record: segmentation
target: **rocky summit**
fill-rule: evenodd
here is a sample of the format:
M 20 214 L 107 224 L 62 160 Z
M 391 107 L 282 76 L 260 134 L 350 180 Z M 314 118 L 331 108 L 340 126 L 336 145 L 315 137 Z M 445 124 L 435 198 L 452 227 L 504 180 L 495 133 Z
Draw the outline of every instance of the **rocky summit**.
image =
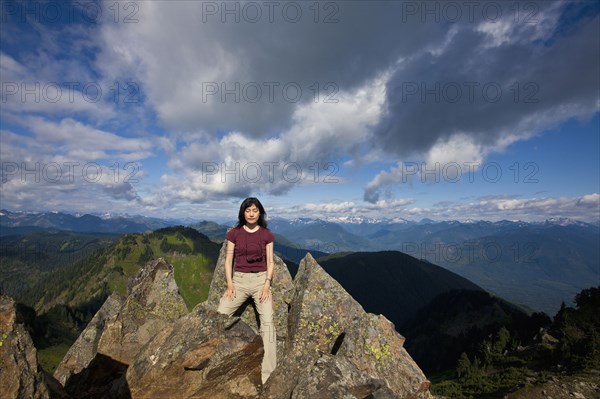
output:
M 262 396 L 266 398 L 371 398 L 429 398 L 429 383 L 425 376 L 403 347 L 404 339 L 394 328 L 393 324 L 384 317 L 367 313 L 339 284 L 322 269 L 309 253 L 301 262 L 296 276 L 288 314 L 288 338 L 278 366 L 265 385 Z
M 260 376 L 263 351 L 257 312 L 250 300 L 231 318 L 215 311 L 225 288 L 224 268 L 225 250 L 224 243 L 214 273 L 207 301 L 199 304 L 188 313 L 175 283 L 172 266 L 161 258 L 147 263 L 130 282 L 127 297 L 110 296 L 68 352 L 52 377 L 39 371 L 30 337 L 11 317 L 3 298 L 1 318 L 3 335 L 2 362 L 12 361 L 8 373 L 4 362 L 0 370 L 1 385 L 10 387 L 8 398 L 20 398 L 28 385 L 41 394 L 26 397 L 115 398 L 201 398 L 212 399 L 259 398 L 263 399 L 314 398 L 431 398 L 428 380 L 403 347 L 404 339 L 384 316 L 367 313 L 308 253 L 301 262 L 299 270 L 293 281 L 284 262 L 277 255 L 272 291 L 274 302 L 278 366 L 263 387 Z

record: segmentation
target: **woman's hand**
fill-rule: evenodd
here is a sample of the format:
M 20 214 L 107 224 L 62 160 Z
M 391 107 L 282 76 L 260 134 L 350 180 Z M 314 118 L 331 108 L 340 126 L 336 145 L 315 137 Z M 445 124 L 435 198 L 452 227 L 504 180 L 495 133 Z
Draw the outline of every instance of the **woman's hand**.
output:
M 263 303 L 269 299 L 270 293 L 270 282 L 266 281 L 261 291 L 260 296 L 260 302 Z
M 228 284 L 227 288 L 224 294 L 224 298 L 230 300 L 232 302 L 236 295 L 236 292 L 234 284 L 232 283 L 233 284 Z

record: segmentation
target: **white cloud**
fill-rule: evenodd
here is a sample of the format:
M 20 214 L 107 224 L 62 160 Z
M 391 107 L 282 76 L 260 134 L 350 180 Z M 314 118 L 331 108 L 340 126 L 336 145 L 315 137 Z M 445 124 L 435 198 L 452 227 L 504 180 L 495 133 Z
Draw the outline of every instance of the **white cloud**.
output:
M 56 153 L 73 160 L 80 160 L 90 161 L 111 158 L 115 160 L 130 161 L 139 160 L 151 156 L 154 144 L 147 139 L 139 138 L 129 138 L 114 133 L 101 130 L 84 124 L 71 118 L 66 118 L 57 123 L 38 117 L 33 117 L 23 120 L 24 124 L 33 132 L 37 140 L 50 147 L 59 149 Z M 50 153 L 40 155 L 47 157 Z
M 582 196 L 578 201 L 578 205 L 593 207 L 597 207 L 596 208 L 600 207 L 600 194 L 596 193 L 592 194 L 590 194 Z
M 491 152 L 503 152 L 512 142 L 519 140 L 513 136 L 508 136 L 499 141 L 493 146 L 485 146 L 476 142 L 473 137 L 465 134 L 455 134 L 446 139 L 440 139 L 422 156 L 424 160 L 420 162 L 410 161 L 398 162 L 387 171 L 380 171 L 367 185 L 364 192 L 364 201 L 373 202 L 378 201 L 382 190 L 393 187 L 399 183 L 411 185 L 415 180 L 424 183 L 430 181 L 438 182 L 442 180 L 448 182 L 459 181 L 469 174 L 475 172 L 482 166 L 487 155 Z
M 507 4 L 502 12 L 509 15 L 511 17 L 485 19 L 478 24 L 475 30 L 483 33 L 487 35 L 489 39 L 484 45 L 486 48 L 519 43 L 532 43 L 537 40 L 544 40 L 552 34 L 559 20 L 561 13 L 568 3 L 559 1 L 548 2 L 547 7 L 540 7 L 540 4 L 532 2 Z
M 352 212 L 355 207 L 354 203 L 350 201 L 345 201 L 341 203 L 335 203 L 317 204 L 311 203 L 304 205 L 301 209 L 307 210 L 313 212 L 333 213 L 335 214 Z
M 600 67 L 598 57 L 586 49 L 597 47 L 600 34 L 597 15 L 583 18 L 567 30 L 561 30 L 558 24 L 560 7 L 555 2 L 535 3 L 539 10 L 539 25 L 520 24 L 514 30 L 509 18 L 493 23 L 487 21 L 474 26 L 466 24 L 456 26 L 449 41 L 437 52 L 423 51 L 403 60 L 397 67 L 387 85 L 385 111 L 375 132 L 376 142 L 390 153 L 404 158 L 442 156 L 435 146 L 449 145 L 458 138 L 472 148 L 464 155 L 468 158 L 477 158 L 505 148 L 512 142 L 526 140 L 573 118 L 589 118 L 600 110 L 596 88 L 600 83 L 597 72 Z
M 482 145 L 475 142 L 473 138 L 464 134 L 451 135 L 447 140 L 438 140 L 429 150 L 425 156 L 425 163 L 430 165 L 437 164 L 443 164 L 456 163 L 460 165 L 466 162 L 477 164 L 481 164 L 488 150 L 484 149 Z
M 0 198 L 3 206 L 18 210 L 58 210 L 68 212 L 80 211 L 85 212 L 130 210 L 132 200 L 136 203 L 135 209 L 139 207 L 140 199 L 136 189 L 130 181 L 116 174 L 114 169 L 104 166 L 92 163 L 67 166 L 59 163 L 39 163 L 37 168 L 33 164 L 26 165 L 27 171 L 20 167 L 8 169 L 9 165 L 5 163 L 3 168 Z
M 385 71 L 403 54 L 408 54 L 426 42 L 444 36 L 442 27 L 424 27 L 417 20 L 399 24 L 398 19 L 402 12 L 401 4 L 350 2 L 337 3 L 337 23 L 314 22 L 314 6 L 304 2 L 294 3 L 303 9 L 303 18 L 297 23 L 291 23 L 282 18 L 280 4 L 272 23 L 266 12 L 258 23 L 249 23 L 243 19 L 237 23 L 231 18 L 221 21 L 220 14 L 215 17 L 205 14 L 206 3 L 185 1 L 167 2 L 139 2 L 138 24 L 103 24 L 98 43 L 101 48 L 96 63 L 103 75 L 117 80 L 132 75 L 140 81 L 148 95 L 148 102 L 168 128 L 175 130 L 194 131 L 200 127 L 209 132 L 219 129 L 242 132 L 254 136 L 265 137 L 291 128 L 299 106 L 315 101 L 322 105 L 329 99 L 337 98 L 337 91 L 354 92 L 359 86 L 367 89 L 366 82 Z M 236 2 L 235 6 L 245 7 L 246 2 Z M 220 8 L 227 3 L 210 3 Z M 396 39 L 411 35 L 411 40 Z M 296 88 L 302 94 L 296 99 Z
M 141 160 L 154 154 L 154 143 L 148 139 L 126 137 L 87 125 L 71 118 L 62 119 L 56 122 L 40 117 L 27 117 L 20 119 L 21 124 L 27 127 L 32 136 L 18 134 L 9 130 L 1 130 L 0 135 L 0 155 L 2 159 L 0 190 L 3 205 L 15 209 L 50 209 L 70 211 L 77 210 L 93 211 L 95 206 L 109 210 L 113 207 L 126 209 L 132 203 L 139 204 L 140 197 L 134 185 L 141 182 L 146 175 Z
M 408 214 L 416 218 L 423 217 L 440 220 L 456 219 L 461 220 L 472 219 L 495 220 L 505 220 L 541 221 L 551 218 L 557 218 L 566 217 L 586 221 L 597 221 L 600 217 L 600 196 L 596 193 L 581 196 L 552 198 L 548 197 L 518 198 L 492 197 L 483 197 L 471 202 L 442 203 L 432 207 L 407 209 Z
M 534 211 L 549 204 L 573 213 L 572 202 L 534 199 L 528 202 L 520 199 L 488 200 L 443 210 L 414 206 L 414 199 L 394 199 L 382 191 L 408 178 L 403 160 L 416 159 L 420 168 L 440 164 L 482 163 L 486 157 L 575 118 L 587 118 L 598 112 L 598 59 L 589 49 L 598 47 L 598 15 L 583 16 L 562 30 L 559 21 L 568 6 L 563 2 L 527 3 L 536 7 L 535 24 L 526 24 L 527 9 L 516 20 L 508 9 L 499 21 L 461 19 L 456 23 L 423 21 L 423 15 L 406 15 L 405 2 L 338 2 L 337 23 L 314 22 L 312 3 L 299 2 L 306 16 L 300 23 L 288 23 L 278 13 L 273 24 L 264 15 L 261 23 L 233 22 L 204 14 L 206 2 L 155 1 L 137 3 L 136 23 L 111 23 L 112 2 L 103 3 L 103 21 L 51 30 L 40 23 L 22 32 L 32 50 L 20 45 L 18 28 L 3 24 L 3 39 L 24 52 L 0 52 L 0 69 L 6 90 L 39 82 L 42 101 L 23 101 L 21 93 L 9 94 L 0 115 L 8 127 L 2 133 L 2 156 L 5 161 L 86 162 L 113 159 L 121 162 L 146 160 L 162 148 L 168 159 L 166 165 L 153 165 L 162 175 L 159 187 L 146 187 L 142 197 L 132 185 L 111 183 L 103 178 L 91 185 L 36 185 L 31 196 L 22 182 L 7 182 L 13 191 L 2 198 L 43 205 L 44 193 L 80 190 L 75 197 L 87 206 L 111 198 L 155 211 L 159 206 L 172 209 L 256 193 L 281 195 L 312 181 L 311 166 L 325 167 L 331 160 L 346 159 L 344 166 L 380 162 L 394 165 L 376 174 L 365 188 L 363 205 L 348 201 L 315 207 L 313 211 L 392 212 L 447 214 L 479 209 L 481 213 Z M 463 91 L 460 101 L 430 101 L 421 92 L 406 98 L 406 83 L 427 86 L 457 84 Z M 99 102 L 87 101 L 80 91 L 64 92 L 59 101 L 49 101 L 53 82 L 98 83 L 104 94 Z M 133 82 L 140 88 L 138 103 L 127 106 L 110 101 L 113 83 Z M 207 162 L 251 173 L 236 180 L 234 174 L 206 173 Z M 495 82 L 504 90 L 499 102 L 483 99 L 482 85 Z M 297 102 L 284 97 L 285 84 L 301 88 L 303 95 Z M 476 82 L 475 101 L 468 99 L 466 82 Z M 584 208 L 598 197 L 581 196 L 576 209 Z M 261 168 L 262 179 L 253 182 L 254 164 Z M 257 103 L 249 98 L 257 87 L 263 91 Z M 230 89 L 239 84 L 239 91 L 222 96 L 224 85 Z M 301 180 L 293 178 L 297 166 L 305 172 Z M 285 177 L 281 169 L 286 165 L 295 165 Z M 275 166 L 276 175 L 269 179 L 269 165 Z M 56 196 L 50 202 L 65 201 L 65 197 Z M 160 137 L 152 137 L 145 131 L 156 131 Z M 220 93 L 208 94 L 208 89 L 218 89 Z M 210 2 L 220 8 L 226 3 Z M 251 3 L 235 2 L 240 7 Z M 338 102 L 327 103 L 329 96 Z
M 427 207 L 417 206 L 417 201 L 412 198 L 403 198 L 388 200 L 380 200 L 374 203 L 361 204 L 351 201 L 312 203 L 290 207 L 274 207 L 269 213 L 282 217 L 293 218 L 300 214 L 304 217 L 317 218 L 334 221 L 346 217 L 381 218 L 395 219 L 400 218 L 417 221 L 424 218 L 436 220 L 490 220 L 495 221 L 504 220 L 543 221 L 547 219 L 565 217 L 584 221 L 593 222 L 600 219 L 600 194 L 595 193 L 581 196 L 552 198 L 548 197 L 540 197 L 526 198 L 499 196 L 487 196 L 478 198 L 472 201 L 451 202 L 446 201 Z
M 280 217 L 294 218 L 301 214 L 302 217 L 317 218 L 333 221 L 339 221 L 348 218 L 380 218 L 385 217 L 389 219 L 395 219 L 400 214 L 406 210 L 409 205 L 416 201 L 411 198 L 402 198 L 404 199 L 384 200 L 377 201 L 376 203 L 358 204 L 352 201 L 334 201 L 318 203 L 309 203 L 301 205 L 282 207 L 278 206 L 269 211 L 272 216 L 274 214 Z
M 378 119 L 384 94 L 385 74 L 352 92 L 339 91 L 339 103 L 323 104 L 308 103 L 297 106 L 292 117 L 294 125 L 276 137 L 266 138 L 255 137 L 236 131 L 225 134 L 221 139 L 206 140 L 201 134 L 196 141 L 189 140 L 171 160 L 170 165 L 177 173 L 163 176 L 163 189 L 166 196 L 195 202 L 213 198 L 248 195 L 255 190 L 280 195 L 301 184 L 321 183 L 338 165 L 332 165 L 332 160 L 341 155 L 355 152 L 369 140 L 369 129 Z M 168 148 L 175 147 L 171 143 Z

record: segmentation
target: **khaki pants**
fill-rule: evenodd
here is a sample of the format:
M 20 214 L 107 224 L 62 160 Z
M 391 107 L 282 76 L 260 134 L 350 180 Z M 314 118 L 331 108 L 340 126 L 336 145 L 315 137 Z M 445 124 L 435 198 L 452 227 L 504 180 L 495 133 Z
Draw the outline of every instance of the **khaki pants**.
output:
M 236 292 L 236 296 L 231 300 L 222 297 L 218 308 L 218 312 L 231 316 L 245 302 L 248 297 L 252 297 L 260 318 L 260 332 L 263 340 L 264 352 L 261 377 L 264 384 L 276 366 L 276 335 L 275 326 L 273 320 L 273 310 L 272 295 L 264 302 L 260 304 L 260 292 L 264 285 L 266 278 L 266 272 L 250 273 L 234 272 L 233 277 L 233 281 Z

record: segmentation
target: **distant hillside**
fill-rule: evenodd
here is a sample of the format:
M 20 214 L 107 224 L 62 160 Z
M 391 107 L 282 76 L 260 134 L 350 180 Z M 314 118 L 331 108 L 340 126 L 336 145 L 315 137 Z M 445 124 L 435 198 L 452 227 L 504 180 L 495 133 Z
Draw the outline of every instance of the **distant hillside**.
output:
M 222 242 L 225 238 L 226 232 L 229 227 L 207 220 L 192 224 L 189 227 L 193 228 L 207 236 L 211 239 L 216 242 Z
M 506 327 L 514 340 L 525 343 L 531 341 L 541 327 L 549 325 L 551 319 L 542 313 L 530 314 L 511 303 L 482 291 L 452 290 L 441 294 L 417 312 L 413 318 L 404 322 L 398 329 L 406 336 L 406 347 L 409 352 L 425 370 L 432 373 L 455 367 L 458 359 L 462 352 L 475 356 L 482 341 L 498 331 L 502 327 Z
M 25 301 L 24 293 L 31 287 L 45 280 L 62 269 L 88 256 L 95 251 L 113 243 L 118 239 L 117 235 L 93 233 L 81 233 L 69 231 L 51 230 L 39 230 L 20 235 L 12 235 L 0 237 L 0 292 L 11 296 L 21 302 Z
M 36 213 L 12 212 L 4 209 L 0 211 L 0 235 L 19 234 L 37 230 L 49 229 L 53 229 L 93 233 L 91 232 L 110 233 L 126 233 L 143 232 L 149 230 L 153 230 L 173 225 L 173 223 L 159 219 L 140 216 L 121 217 L 109 218 L 102 218 L 94 215 L 86 214 L 78 216 L 60 212 L 42 212 Z
M 571 303 L 572 298 L 582 289 L 587 288 L 600 282 L 600 250 L 598 229 L 591 225 L 572 224 L 564 226 L 550 223 L 500 229 L 493 234 L 481 236 L 475 239 L 461 238 L 466 229 L 458 228 L 451 231 L 432 234 L 430 248 L 438 248 L 432 253 L 423 253 L 424 257 L 477 283 L 487 290 L 518 304 L 523 304 L 551 315 L 557 312 L 562 302 Z
M 588 223 L 567 219 L 550 219 L 544 222 L 502 221 L 436 221 L 425 219 L 417 222 L 400 219 L 372 219 L 350 216 L 330 220 L 299 218 L 289 220 L 276 217 L 269 220 L 269 227 L 276 236 L 275 250 L 281 256 L 296 263 L 309 251 L 317 258 L 326 254 L 348 251 L 368 251 L 397 250 L 444 267 L 470 280 L 487 290 L 510 301 L 553 315 L 563 302 L 570 304 L 576 293 L 600 281 L 600 222 Z M 84 232 L 124 233 L 149 231 L 173 225 L 174 221 L 141 216 L 89 215 L 74 215 L 58 212 L 43 212 L 35 213 L 13 212 L 2 209 L 0 213 L 0 236 L 23 234 L 42 229 L 57 229 Z M 185 221 L 217 243 L 221 243 L 228 227 L 234 225 L 235 221 L 217 223 L 205 220 L 195 223 L 189 218 Z
M 338 224 L 317 219 L 301 219 L 289 221 L 282 219 L 275 219 L 269 220 L 269 227 L 274 233 L 282 235 L 302 248 L 308 249 L 312 253 L 317 252 L 329 253 L 352 250 L 369 250 L 373 248 L 369 240 L 360 235 L 350 233 Z
M 219 252 L 220 246 L 210 240 L 204 235 L 189 227 L 178 226 L 165 228 L 144 234 L 136 233 L 122 235 L 117 242 L 91 257 L 85 258 L 65 268 L 62 273 L 68 276 L 67 278 L 55 275 L 29 290 L 28 302 L 39 311 L 45 310 L 57 303 L 72 305 L 83 303 L 94 293 L 102 291 L 126 294 L 126 283 L 129 277 L 135 274 L 143 264 L 152 259 L 163 257 L 174 265 L 175 271 L 175 278 L 188 307 L 192 307 L 206 298 L 210 281 Z
M 56 358 L 60 358 L 110 294 L 115 291 L 125 296 L 127 289 L 127 281 L 133 275 L 150 259 L 163 257 L 174 266 L 174 276 L 186 305 L 190 310 L 198 303 L 206 300 L 209 287 L 220 249 L 220 245 L 213 242 L 204 235 L 189 227 L 177 226 L 160 229 L 146 234 L 135 233 L 122 235 L 117 241 L 48 274 L 24 289 L 20 296 L 20 301 L 38 315 L 35 317 L 36 333 L 33 338 L 40 350 L 40 357 L 49 363 L 55 363 Z
M 445 269 L 397 251 L 383 251 L 379 252 L 359 252 L 338 256 L 319 258 L 319 262 L 326 271 L 334 278 L 369 312 L 377 314 L 382 313 L 395 324 L 397 328 L 416 314 L 416 312 L 442 293 L 457 289 L 475 290 L 482 291 L 480 287 L 464 278 Z
M 302 247 L 311 249 L 310 238 L 322 247 L 327 243 L 327 252 L 397 250 L 444 267 L 470 280 L 489 291 L 510 301 L 551 314 L 555 313 L 563 301 L 570 305 L 575 294 L 581 290 L 600 282 L 600 228 L 597 222 L 592 224 L 566 219 L 548 220 L 542 223 L 530 223 L 519 221 L 440 221 L 424 220 L 420 222 L 383 220 L 366 220 L 334 222 L 305 218 L 290 220 L 275 219 L 270 222 L 276 230 L 293 241 L 303 243 Z

